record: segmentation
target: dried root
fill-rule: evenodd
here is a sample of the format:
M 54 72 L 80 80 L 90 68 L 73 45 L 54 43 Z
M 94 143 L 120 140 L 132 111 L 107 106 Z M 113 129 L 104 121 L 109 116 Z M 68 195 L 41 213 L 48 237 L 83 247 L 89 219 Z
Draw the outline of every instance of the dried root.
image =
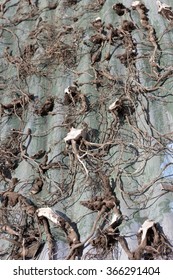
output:
M 38 218 L 39 217 L 45 217 L 50 220 L 63 230 L 65 233 L 71 250 L 71 254 L 68 257 L 68 259 L 74 259 L 78 256 L 79 252 L 79 250 L 75 248 L 76 245 L 80 245 L 80 238 L 78 232 L 73 228 L 71 223 L 64 218 L 58 214 L 56 214 L 49 208 L 39 208 L 37 211 Z M 79 247 L 81 246 L 76 246 Z M 74 250 L 73 249 L 74 246 Z
M 114 11 L 115 9 L 116 14 L 120 16 L 122 16 L 126 13 L 130 11 L 129 9 L 125 7 L 122 3 L 116 3 L 118 4 L 114 4 L 112 7 Z
M 48 97 L 44 104 L 42 105 L 40 109 L 36 109 L 35 112 L 37 114 L 43 117 L 48 115 L 49 113 L 53 111 L 54 107 L 54 98 L 52 97 Z

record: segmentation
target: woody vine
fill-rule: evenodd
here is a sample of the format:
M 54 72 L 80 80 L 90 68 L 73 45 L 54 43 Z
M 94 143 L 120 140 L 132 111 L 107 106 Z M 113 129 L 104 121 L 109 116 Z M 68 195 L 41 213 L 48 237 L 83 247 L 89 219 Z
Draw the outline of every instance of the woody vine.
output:
M 163 132 L 152 119 L 151 110 L 155 105 L 164 106 L 171 103 L 172 93 L 171 93 L 173 70 L 171 62 L 165 63 L 165 57 L 173 56 L 171 50 L 166 49 L 165 37 L 172 32 L 173 22 L 172 8 L 158 1 L 155 6 L 158 18 L 164 18 L 166 29 L 159 34 L 149 17 L 149 10 L 143 1 L 134 1 L 127 7 L 122 3 L 116 3 L 111 6 L 113 20 L 102 19 L 101 15 L 108 1 L 95 0 L 88 4 L 83 1 L 55 1 L 44 6 L 38 1 L 22 0 L 18 1 L 6 0 L 0 6 L 1 20 L 1 64 L 0 89 L 1 93 L 0 106 L 1 121 L 0 166 L 1 205 L 0 210 L 0 239 L 7 243 L 8 247 L 0 251 L 1 259 L 38 259 L 45 244 L 47 244 L 49 259 L 95 259 L 118 258 L 118 251 L 122 250 L 128 259 L 138 260 L 143 259 L 172 259 L 172 244 L 157 221 L 146 218 L 135 235 L 137 241 L 135 249 L 130 248 L 128 232 L 122 234 L 122 229 L 142 211 L 148 208 L 173 190 L 172 184 L 166 183 L 162 174 L 172 164 L 169 163 L 161 168 L 155 176 L 143 182 L 149 162 L 170 152 L 169 145 L 173 139 L 172 131 Z M 70 77 L 70 84 L 64 84 L 62 94 L 57 94 L 52 88 L 64 77 Z M 59 239 L 63 239 L 68 252 L 59 257 L 57 246 Z M 52 134 L 53 142 L 45 148 L 37 149 L 38 143 L 46 139 Z M 80 218 L 75 219 L 69 215 L 73 210 L 74 205 L 84 213 Z M 86 219 L 91 221 L 87 232 L 84 237 L 80 223 Z M 45 15 L 55 16 L 57 10 L 61 11 L 57 23 L 47 20 Z M 27 178 L 23 178 L 19 171 L 23 165 L 30 170 Z M 88 26 L 83 27 L 82 22 L 86 11 L 91 19 Z M 160 186 L 157 195 L 151 198 L 156 186 Z M 125 205 L 131 214 L 124 213 L 121 205 Z M 25 40 L 20 38 L 22 26 Z M 36 94 L 40 86 L 42 94 Z M 93 118 L 98 128 L 93 127 Z M 28 23 L 32 28 L 25 30 Z M 36 87 L 30 86 L 36 80 Z M 62 210 L 55 210 L 60 204 Z M 39 129 L 40 123 L 44 130 Z M 63 18 L 65 12 L 68 17 Z

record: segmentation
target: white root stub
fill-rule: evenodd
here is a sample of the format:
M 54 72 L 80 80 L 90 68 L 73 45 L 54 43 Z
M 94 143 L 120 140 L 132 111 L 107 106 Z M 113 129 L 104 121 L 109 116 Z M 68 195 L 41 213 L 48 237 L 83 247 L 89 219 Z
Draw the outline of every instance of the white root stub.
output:
M 136 1 L 132 2 L 131 6 L 134 7 L 136 7 L 140 5 L 142 3 L 139 1 Z
M 92 22 L 101 22 L 102 21 L 100 17 L 98 17 Z
M 36 212 L 38 217 L 43 217 L 41 216 L 45 217 L 57 225 L 57 224 L 59 225 L 58 215 L 55 214 L 51 208 L 47 207 L 48 208 L 39 208 Z
M 118 99 L 116 99 L 109 107 L 109 111 L 110 111 L 114 110 L 117 106 L 117 103 Z
M 84 137 L 85 131 L 84 133 L 84 129 L 77 129 L 72 127 L 70 131 L 64 139 L 66 143 L 67 142 L 73 140 L 77 140 L 81 137 Z
M 158 8 L 158 12 L 161 12 L 162 9 L 170 9 L 171 10 L 172 9 L 171 6 L 168 5 L 164 3 L 161 3 L 161 1 L 156 1 Z
M 154 227 L 152 226 L 156 223 L 152 220 L 147 219 L 143 224 L 139 230 L 138 233 L 142 232 L 142 236 L 141 241 L 142 242 L 145 240 L 147 232 L 149 228 Z

